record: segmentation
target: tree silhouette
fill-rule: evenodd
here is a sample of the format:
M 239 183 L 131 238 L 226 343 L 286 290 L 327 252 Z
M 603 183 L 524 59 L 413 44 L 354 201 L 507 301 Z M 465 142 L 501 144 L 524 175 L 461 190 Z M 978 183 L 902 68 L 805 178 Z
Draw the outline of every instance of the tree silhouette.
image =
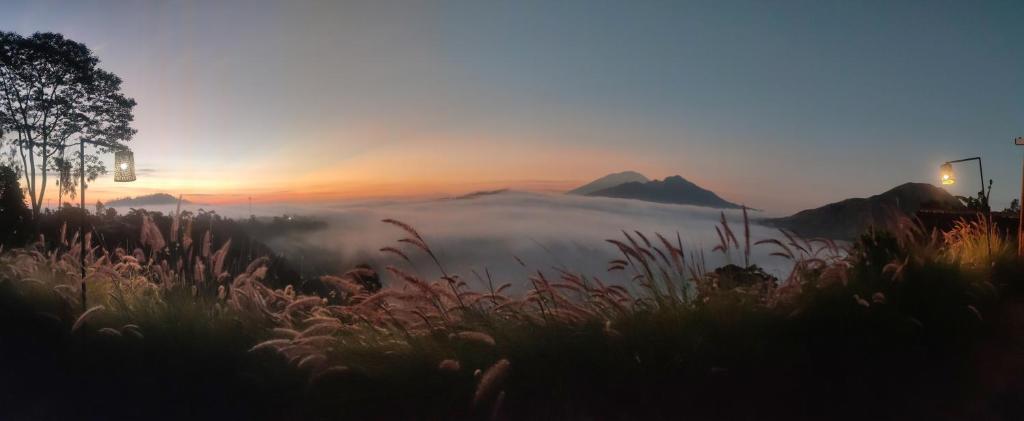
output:
M 1019 213 L 1021 204 L 1019 199 L 1013 199 L 1011 202 L 1009 207 L 1003 210 L 1005 211 L 1002 212 L 1011 213 Z
M 981 192 L 978 192 L 976 197 L 966 196 L 954 196 L 964 204 L 964 206 L 970 210 L 978 212 L 987 212 L 990 210 L 989 203 L 989 199 L 992 188 L 993 181 L 990 178 L 987 191 L 983 185 Z
M 0 31 L 0 134 L 0 143 L 12 145 L 30 198 L 33 217 L 38 217 L 45 196 L 49 173 L 53 171 L 60 175 L 62 171 L 70 173 L 70 177 L 61 177 L 60 188 L 65 192 L 75 188 L 80 175 L 81 157 L 74 151 L 66 152 L 71 147 L 77 147 L 82 140 L 97 142 L 102 146 L 90 147 L 85 157 L 86 178 L 90 181 L 107 171 L 98 155 L 108 153 L 131 139 L 135 131 L 130 125 L 133 119 L 132 111 L 137 102 L 121 93 L 121 80 L 115 75 L 97 67 L 99 60 L 86 46 L 56 33 L 36 33 L 27 37 L 14 33 Z
M 0 243 L 5 247 L 20 246 L 28 238 L 27 221 L 29 214 L 19 182 L 19 177 L 13 169 L 5 166 L 0 166 Z

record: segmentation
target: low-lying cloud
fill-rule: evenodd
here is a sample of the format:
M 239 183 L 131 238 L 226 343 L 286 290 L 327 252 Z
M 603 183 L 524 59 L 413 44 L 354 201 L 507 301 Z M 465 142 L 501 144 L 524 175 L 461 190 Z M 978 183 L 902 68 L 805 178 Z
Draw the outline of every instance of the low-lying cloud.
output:
M 704 250 L 709 268 L 725 263 L 724 255 L 710 251 L 719 241 L 715 229 L 722 211 L 707 208 L 649 203 L 631 200 L 517 192 L 506 192 L 467 199 L 353 202 L 314 206 L 260 205 L 252 210 L 260 217 L 287 213 L 306 215 L 327 221 L 326 229 L 276 238 L 270 242 L 271 247 L 295 260 L 303 259 L 298 254 L 316 250 L 318 255 L 325 253 L 347 266 L 369 261 L 379 266 L 401 263 L 397 257 L 379 252 L 383 246 L 398 246 L 397 240 L 406 236 L 400 228 L 380 222 L 386 218 L 398 219 L 415 227 L 431 246 L 448 272 L 458 274 L 473 284 L 473 271 L 492 274 L 496 283 L 511 282 L 520 286 L 539 269 L 554 275 L 553 268 L 561 268 L 614 282 L 624 282 L 626 274 L 606 272 L 608 260 L 619 257 L 617 249 L 605 239 L 623 239 L 622 231 L 640 231 L 650 236 L 659 233 L 674 239 L 678 231 L 686 251 Z M 767 255 L 772 251 L 766 247 L 755 247 L 753 261 L 779 277 L 785 275 L 788 269 L 783 260 Z M 417 271 L 424 275 L 437 276 L 438 270 L 424 255 L 407 244 L 403 244 Z M 245 205 L 216 206 L 220 214 L 236 217 L 249 214 Z M 725 211 L 732 228 L 742 241 L 742 217 L 740 211 Z M 752 241 L 777 236 L 776 230 L 751 224 Z M 735 253 L 735 259 L 742 259 L 741 253 Z

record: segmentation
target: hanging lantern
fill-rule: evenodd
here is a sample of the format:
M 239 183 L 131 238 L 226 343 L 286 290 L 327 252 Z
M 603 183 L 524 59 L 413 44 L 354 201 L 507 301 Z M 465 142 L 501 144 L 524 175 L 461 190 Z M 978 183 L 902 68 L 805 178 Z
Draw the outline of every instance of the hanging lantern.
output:
M 130 182 L 136 180 L 134 159 L 133 154 L 130 150 L 121 150 L 115 152 L 115 167 L 114 182 Z
M 944 185 L 950 185 L 955 184 L 955 178 L 951 163 L 946 163 L 941 165 L 940 169 L 941 179 L 941 183 Z

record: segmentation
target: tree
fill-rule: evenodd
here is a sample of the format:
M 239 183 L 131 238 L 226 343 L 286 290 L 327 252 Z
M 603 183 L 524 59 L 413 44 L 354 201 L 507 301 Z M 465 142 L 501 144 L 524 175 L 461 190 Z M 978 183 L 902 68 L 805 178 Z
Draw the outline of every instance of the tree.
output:
M 59 187 L 65 194 L 74 190 L 80 177 L 81 158 L 76 150 L 82 141 L 100 143 L 96 147 L 88 143 L 85 158 L 86 179 L 91 181 L 107 171 L 98 154 L 108 154 L 130 140 L 136 131 L 131 126 L 135 101 L 121 93 L 121 78 L 97 67 L 99 60 L 86 46 L 55 33 L 36 33 L 27 37 L 14 33 L 0 31 L 0 143 L 11 146 L 16 153 L 29 196 L 33 218 L 38 217 L 46 192 L 48 177 L 52 170 L 59 175 Z
M 72 199 L 76 197 L 76 186 L 73 175 L 74 170 L 74 166 L 72 162 L 61 157 L 55 157 L 52 166 L 57 173 L 58 178 L 56 185 L 58 188 L 58 203 L 62 202 L 65 195 Z
M 955 196 L 967 209 L 973 211 L 978 212 L 982 212 L 986 211 L 984 197 L 979 195 L 979 197 L 965 196 Z
M 19 176 L 14 170 L 6 166 L 0 166 L 0 243 L 6 247 L 21 246 L 28 237 L 27 223 L 29 216 L 29 212 L 24 200 L 24 195 L 19 184 Z
M 983 186 L 981 191 L 977 195 L 977 197 L 963 196 L 954 196 L 970 210 L 978 212 L 987 212 L 990 210 L 989 203 L 989 199 L 992 188 L 993 181 L 990 178 L 987 191 Z
M 1005 211 L 1002 212 L 1011 213 L 1019 213 L 1020 211 L 1020 200 L 1018 199 L 1013 199 L 1011 202 L 1009 207 L 1003 210 Z

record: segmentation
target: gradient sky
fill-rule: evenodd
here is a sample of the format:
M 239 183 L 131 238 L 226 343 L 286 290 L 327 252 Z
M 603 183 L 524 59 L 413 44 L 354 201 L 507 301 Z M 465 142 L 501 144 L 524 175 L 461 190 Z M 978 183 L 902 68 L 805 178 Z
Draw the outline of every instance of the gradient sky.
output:
M 0 1 L 0 29 L 19 32 L 58 31 L 91 47 L 102 60 L 101 66 L 124 78 L 124 91 L 137 100 L 135 149 L 140 181 L 116 186 L 108 176 L 93 185 L 89 200 L 159 191 L 187 194 L 201 201 L 304 201 L 356 197 L 451 194 L 500 187 L 547 191 L 567 189 L 607 173 L 630 169 L 658 178 L 679 174 L 732 200 L 781 213 L 853 196 L 870 195 L 907 181 L 935 182 L 941 161 L 982 155 L 988 177 L 995 179 L 993 206 L 1004 206 L 1019 193 L 1023 147 L 1012 146 L 1012 137 L 1024 135 L 1024 1 L 709 1 L 705 2 L 603 1 L 328 2 L 82 1 Z M 977 166 L 961 166 L 957 195 L 977 191 Z

